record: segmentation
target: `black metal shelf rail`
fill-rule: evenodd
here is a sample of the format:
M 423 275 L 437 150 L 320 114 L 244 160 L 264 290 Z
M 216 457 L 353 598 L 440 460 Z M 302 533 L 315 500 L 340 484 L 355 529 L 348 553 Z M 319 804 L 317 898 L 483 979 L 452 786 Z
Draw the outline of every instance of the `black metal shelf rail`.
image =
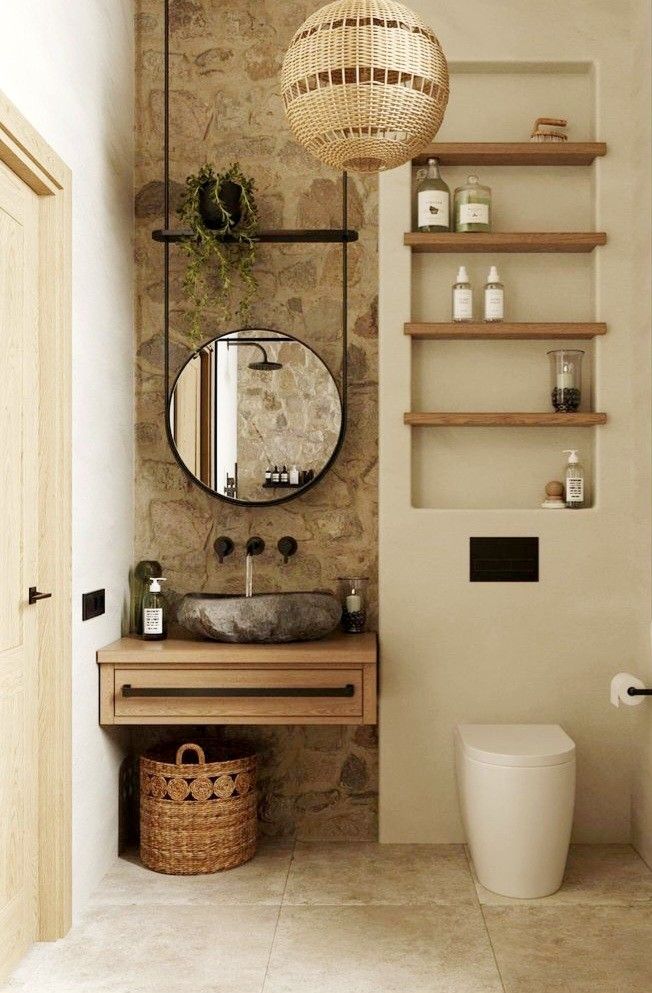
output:
M 153 231 L 153 239 L 163 243 L 164 251 L 164 365 L 165 419 L 168 438 L 174 450 L 170 421 L 167 415 L 170 397 L 170 244 L 177 242 L 182 242 L 192 237 L 189 231 L 171 229 L 170 190 L 170 0 L 163 0 L 164 6 L 164 228 Z M 261 231 L 254 240 L 269 243 L 337 243 L 342 245 L 342 362 L 341 373 L 342 429 L 338 448 L 342 443 L 346 433 L 347 419 L 348 360 L 348 243 L 358 241 L 358 232 L 348 228 L 348 176 L 346 170 L 342 174 L 342 229 L 330 229 Z
M 316 244 L 351 243 L 358 240 L 358 231 L 350 229 L 346 230 L 338 229 L 280 229 L 278 230 L 263 230 L 254 235 L 251 240 L 256 243 L 283 244 Z M 163 243 L 181 243 L 193 240 L 195 236 L 192 231 L 185 229 L 157 229 L 152 232 L 152 240 Z M 232 244 L 241 243 L 240 239 L 225 234 L 220 240 L 226 244 Z

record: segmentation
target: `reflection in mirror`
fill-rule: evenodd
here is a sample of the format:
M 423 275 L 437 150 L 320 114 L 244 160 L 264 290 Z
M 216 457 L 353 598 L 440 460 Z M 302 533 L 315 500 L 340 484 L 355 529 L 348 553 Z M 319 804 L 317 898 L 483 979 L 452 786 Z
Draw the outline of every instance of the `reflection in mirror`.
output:
M 306 488 L 328 465 L 337 451 L 343 420 L 339 392 L 329 369 L 314 351 L 294 337 L 265 329 L 244 329 L 215 338 L 190 357 L 179 373 L 170 397 L 169 413 L 171 434 L 179 461 L 200 483 L 223 498 L 246 503 L 278 502 Z

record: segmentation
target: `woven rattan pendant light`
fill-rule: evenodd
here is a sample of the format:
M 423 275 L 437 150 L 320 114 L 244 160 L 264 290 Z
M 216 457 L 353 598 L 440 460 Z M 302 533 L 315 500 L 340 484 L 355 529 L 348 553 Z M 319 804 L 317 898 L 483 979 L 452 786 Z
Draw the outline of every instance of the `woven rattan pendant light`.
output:
M 282 99 L 294 137 L 319 159 L 334 168 L 368 172 L 392 168 L 408 161 L 434 138 L 444 117 L 449 91 L 447 62 L 435 34 L 410 8 L 390 0 L 335 0 L 311 15 L 295 33 L 284 59 L 281 74 Z

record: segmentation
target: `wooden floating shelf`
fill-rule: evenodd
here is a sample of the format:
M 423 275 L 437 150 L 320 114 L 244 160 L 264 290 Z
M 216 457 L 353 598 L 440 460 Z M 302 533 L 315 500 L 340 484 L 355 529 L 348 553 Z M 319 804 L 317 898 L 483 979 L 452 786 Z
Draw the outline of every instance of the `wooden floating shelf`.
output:
M 464 426 L 473 427 L 495 426 L 508 427 L 558 427 L 562 426 L 584 427 L 605 424 L 608 416 L 604 413 L 582 412 L 573 413 L 537 412 L 408 412 L 403 415 L 405 425 L 421 427 L 436 426 L 460 427 Z
M 569 339 L 573 340 L 588 339 L 605 334 L 607 330 L 607 323 L 525 323 L 503 322 L 452 322 L 444 323 L 422 322 L 409 322 L 404 325 L 404 333 L 416 340 L 502 340 L 525 339 L 536 340 Z
M 490 232 L 456 233 L 405 232 L 403 243 L 417 253 L 477 253 L 482 252 L 505 253 L 590 253 L 595 247 L 606 244 L 607 237 L 605 232 Z
M 518 165 L 537 166 L 563 165 L 582 166 L 589 165 L 598 157 L 605 156 L 607 149 L 606 143 L 600 142 L 462 142 L 458 143 L 434 143 L 412 161 L 417 165 L 424 165 L 430 157 L 437 157 L 442 165 Z
M 358 240 L 358 232 L 350 229 L 282 229 L 276 230 L 259 231 L 251 240 L 256 243 L 350 243 Z M 193 231 L 186 229 L 159 229 L 152 232 L 153 241 L 167 243 L 175 243 L 193 240 L 194 236 Z M 223 236 L 220 240 L 226 244 L 235 244 L 240 243 L 240 239 L 229 236 Z

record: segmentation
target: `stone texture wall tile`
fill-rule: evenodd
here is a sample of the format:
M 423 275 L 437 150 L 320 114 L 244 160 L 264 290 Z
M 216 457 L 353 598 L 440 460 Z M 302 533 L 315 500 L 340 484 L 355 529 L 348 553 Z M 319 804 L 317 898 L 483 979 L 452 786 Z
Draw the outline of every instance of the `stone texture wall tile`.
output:
M 162 226 L 162 8 L 159 0 L 136 0 L 137 155 L 136 172 L 136 506 L 137 538 L 134 559 L 157 558 L 163 563 L 172 600 L 189 590 L 243 591 L 245 541 L 251 534 L 261 534 L 269 547 L 254 563 L 257 589 L 334 588 L 337 575 L 358 574 L 370 576 L 370 626 L 377 623 L 377 198 L 375 177 L 349 176 L 349 225 L 360 229 L 360 241 L 349 248 L 349 425 L 346 440 L 332 471 L 313 491 L 283 506 L 247 509 L 220 502 L 193 485 L 173 457 L 165 436 L 162 390 L 162 250 L 151 239 L 151 229 Z M 340 226 L 341 177 L 312 158 L 292 137 L 284 118 L 279 94 L 278 69 L 293 32 L 323 0 L 171 0 L 171 199 L 175 210 L 186 176 L 210 160 L 219 170 L 237 160 L 256 179 L 261 223 L 265 227 Z M 374 839 L 377 833 L 377 739 L 375 727 L 285 727 L 200 729 L 134 729 L 133 748 L 138 752 L 157 739 L 217 732 L 227 742 L 254 745 L 260 752 L 260 822 L 264 835 L 310 839 Z M 256 269 L 260 291 L 252 309 L 251 323 L 296 335 L 316 350 L 337 377 L 341 366 L 341 251 L 334 246 L 260 246 Z M 172 373 L 189 355 L 187 308 L 182 292 L 184 252 L 175 246 L 171 251 Z M 219 566 L 211 547 L 219 534 L 229 534 L 236 542 L 236 552 Z M 274 546 L 284 533 L 299 540 L 299 553 L 284 566 Z M 205 338 L 239 327 L 236 320 L 227 327 L 209 312 L 204 325 Z

